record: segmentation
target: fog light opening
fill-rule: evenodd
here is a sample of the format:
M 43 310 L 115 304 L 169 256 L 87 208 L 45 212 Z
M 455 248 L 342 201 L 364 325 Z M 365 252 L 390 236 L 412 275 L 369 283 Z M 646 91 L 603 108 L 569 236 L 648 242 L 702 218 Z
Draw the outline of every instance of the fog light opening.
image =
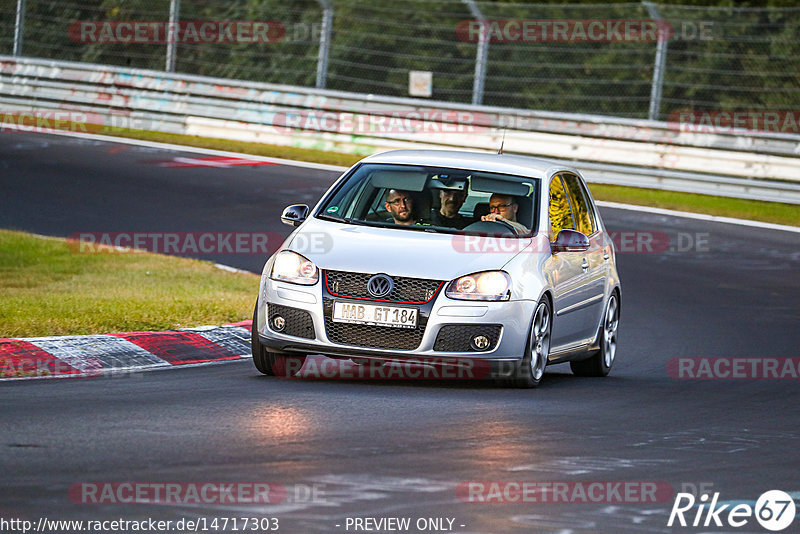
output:
M 285 327 L 286 323 L 284 318 L 279 315 L 275 315 L 271 320 L 273 329 L 278 332 L 282 331 Z
M 487 350 L 490 344 L 490 341 L 488 337 L 483 335 L 475 335 L 471 341 L 471 345 L 474 350 L 481 351 Z

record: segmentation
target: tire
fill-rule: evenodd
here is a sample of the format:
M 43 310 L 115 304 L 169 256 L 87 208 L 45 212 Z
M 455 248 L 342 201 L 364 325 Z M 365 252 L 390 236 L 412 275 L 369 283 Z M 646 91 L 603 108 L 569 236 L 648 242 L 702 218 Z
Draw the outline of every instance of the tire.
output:
M 511 379 L 511 385 L 520 388 L 534 388 L 539 386 L 543 378 L 549 355 L 552 325 L 552 309 L 547 297 L 543 297 L 537 305 L 532 319 L 524 356 Z
M 585 360 L 570 362 L 572 372 L 578 376 L 604 377 L 608 375 L 615 359 L 617 339 L 617 333 L 619 322 L 619 297 L 615 290 L 609 298 L 603 317 L 600 333 L 600 349 L 589 358 Z
M 273 376 L 274 374 L 272 370 L 271 362 L 267 355 L 265 348 L 261 343 L 258 334 L 257 323 L 258 303 L 256 303 L 251 330 L 251 350 L 254 364 L 258 371 L 267 376 Z
M 265 375 L 269 376 L 290 377 L 295 376 L 302 367 L 306 359 L 306 355 L 297 355 L 287 356 L 273 352 L 268 351 L 259 340 L 257 326 L 257 303 L 254 312 L 253 321 L 251 329 L 251 350 L 254 364 L 258 371 Z

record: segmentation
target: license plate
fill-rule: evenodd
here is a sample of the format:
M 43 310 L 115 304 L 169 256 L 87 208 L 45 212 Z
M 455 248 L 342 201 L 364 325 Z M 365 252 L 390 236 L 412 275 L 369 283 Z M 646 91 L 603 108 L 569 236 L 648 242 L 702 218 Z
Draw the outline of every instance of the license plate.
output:
M 338 301 L 334 303 L 332 320 L 338 322 L 402 328 L 415 328 L 417 324 L 418 309 L 414 308 L 347 303 Z

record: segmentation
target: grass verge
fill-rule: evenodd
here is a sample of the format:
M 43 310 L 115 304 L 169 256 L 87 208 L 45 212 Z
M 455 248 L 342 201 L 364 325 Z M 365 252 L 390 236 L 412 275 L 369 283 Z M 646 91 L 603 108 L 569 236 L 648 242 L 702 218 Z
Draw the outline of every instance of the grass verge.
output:
M 105 333 L 170 329 L 210 324 L 218 325 L 250 319 L 260 277 L 254 274 L 224 272 L 208 262 L 148 253 L 79 253 L 71 248 L 66 240 L 40 237 L 20 232 L 0 230 L 0 291 L 3 295 L 3 304 L 0 308 L 0 337 L 22 337 Z

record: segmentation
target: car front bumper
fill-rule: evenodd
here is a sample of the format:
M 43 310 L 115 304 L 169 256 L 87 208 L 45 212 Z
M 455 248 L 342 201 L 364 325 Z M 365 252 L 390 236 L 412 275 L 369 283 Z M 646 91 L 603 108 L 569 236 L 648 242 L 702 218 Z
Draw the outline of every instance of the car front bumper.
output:
M 272 352 L 286 353 L 319 354 L 336 357 L 378 359 L 389 361 L 417 360 L 422 361 L 460 361 L 477 360 L 497 362 L 518 362 L 524 354 L 531 320 L 536 302 L 522 300 L 499 302 L 453 300 L 445 296 L 442 289 L 427 306 L 419 306 L 421 317 L 418 329 L 425 328 L 423 333 L 384 327 L 362 327 L 360 336 L 351 343 L 332 341 L 328 330 L 337 323 L 331 323 L 330 308 L 333 300 L 350 301 L 346 298 L 335 298 L 323 293 L 319 283 L 314 286 L 301 286 L 267 279 L 262 280 L 256 324 L 260 342 Z M 421 338 L 414 348 L 381 347 L 385 339 L 372 338 L 373 334 L 379 337 L 385 334 L 400 338 L 404 335 L 414 335 Z M 485 333 L 493 341 L 488 350 L 479 350 L 471 346 L 467 337 Z M 279 333 L 268 321 L 268 309 L 282 311 L 287 325 Z M 288 323 L 302 319 L 303 328 Z M 355 302 L 370 304 L 372 302 L 360 300 Z

